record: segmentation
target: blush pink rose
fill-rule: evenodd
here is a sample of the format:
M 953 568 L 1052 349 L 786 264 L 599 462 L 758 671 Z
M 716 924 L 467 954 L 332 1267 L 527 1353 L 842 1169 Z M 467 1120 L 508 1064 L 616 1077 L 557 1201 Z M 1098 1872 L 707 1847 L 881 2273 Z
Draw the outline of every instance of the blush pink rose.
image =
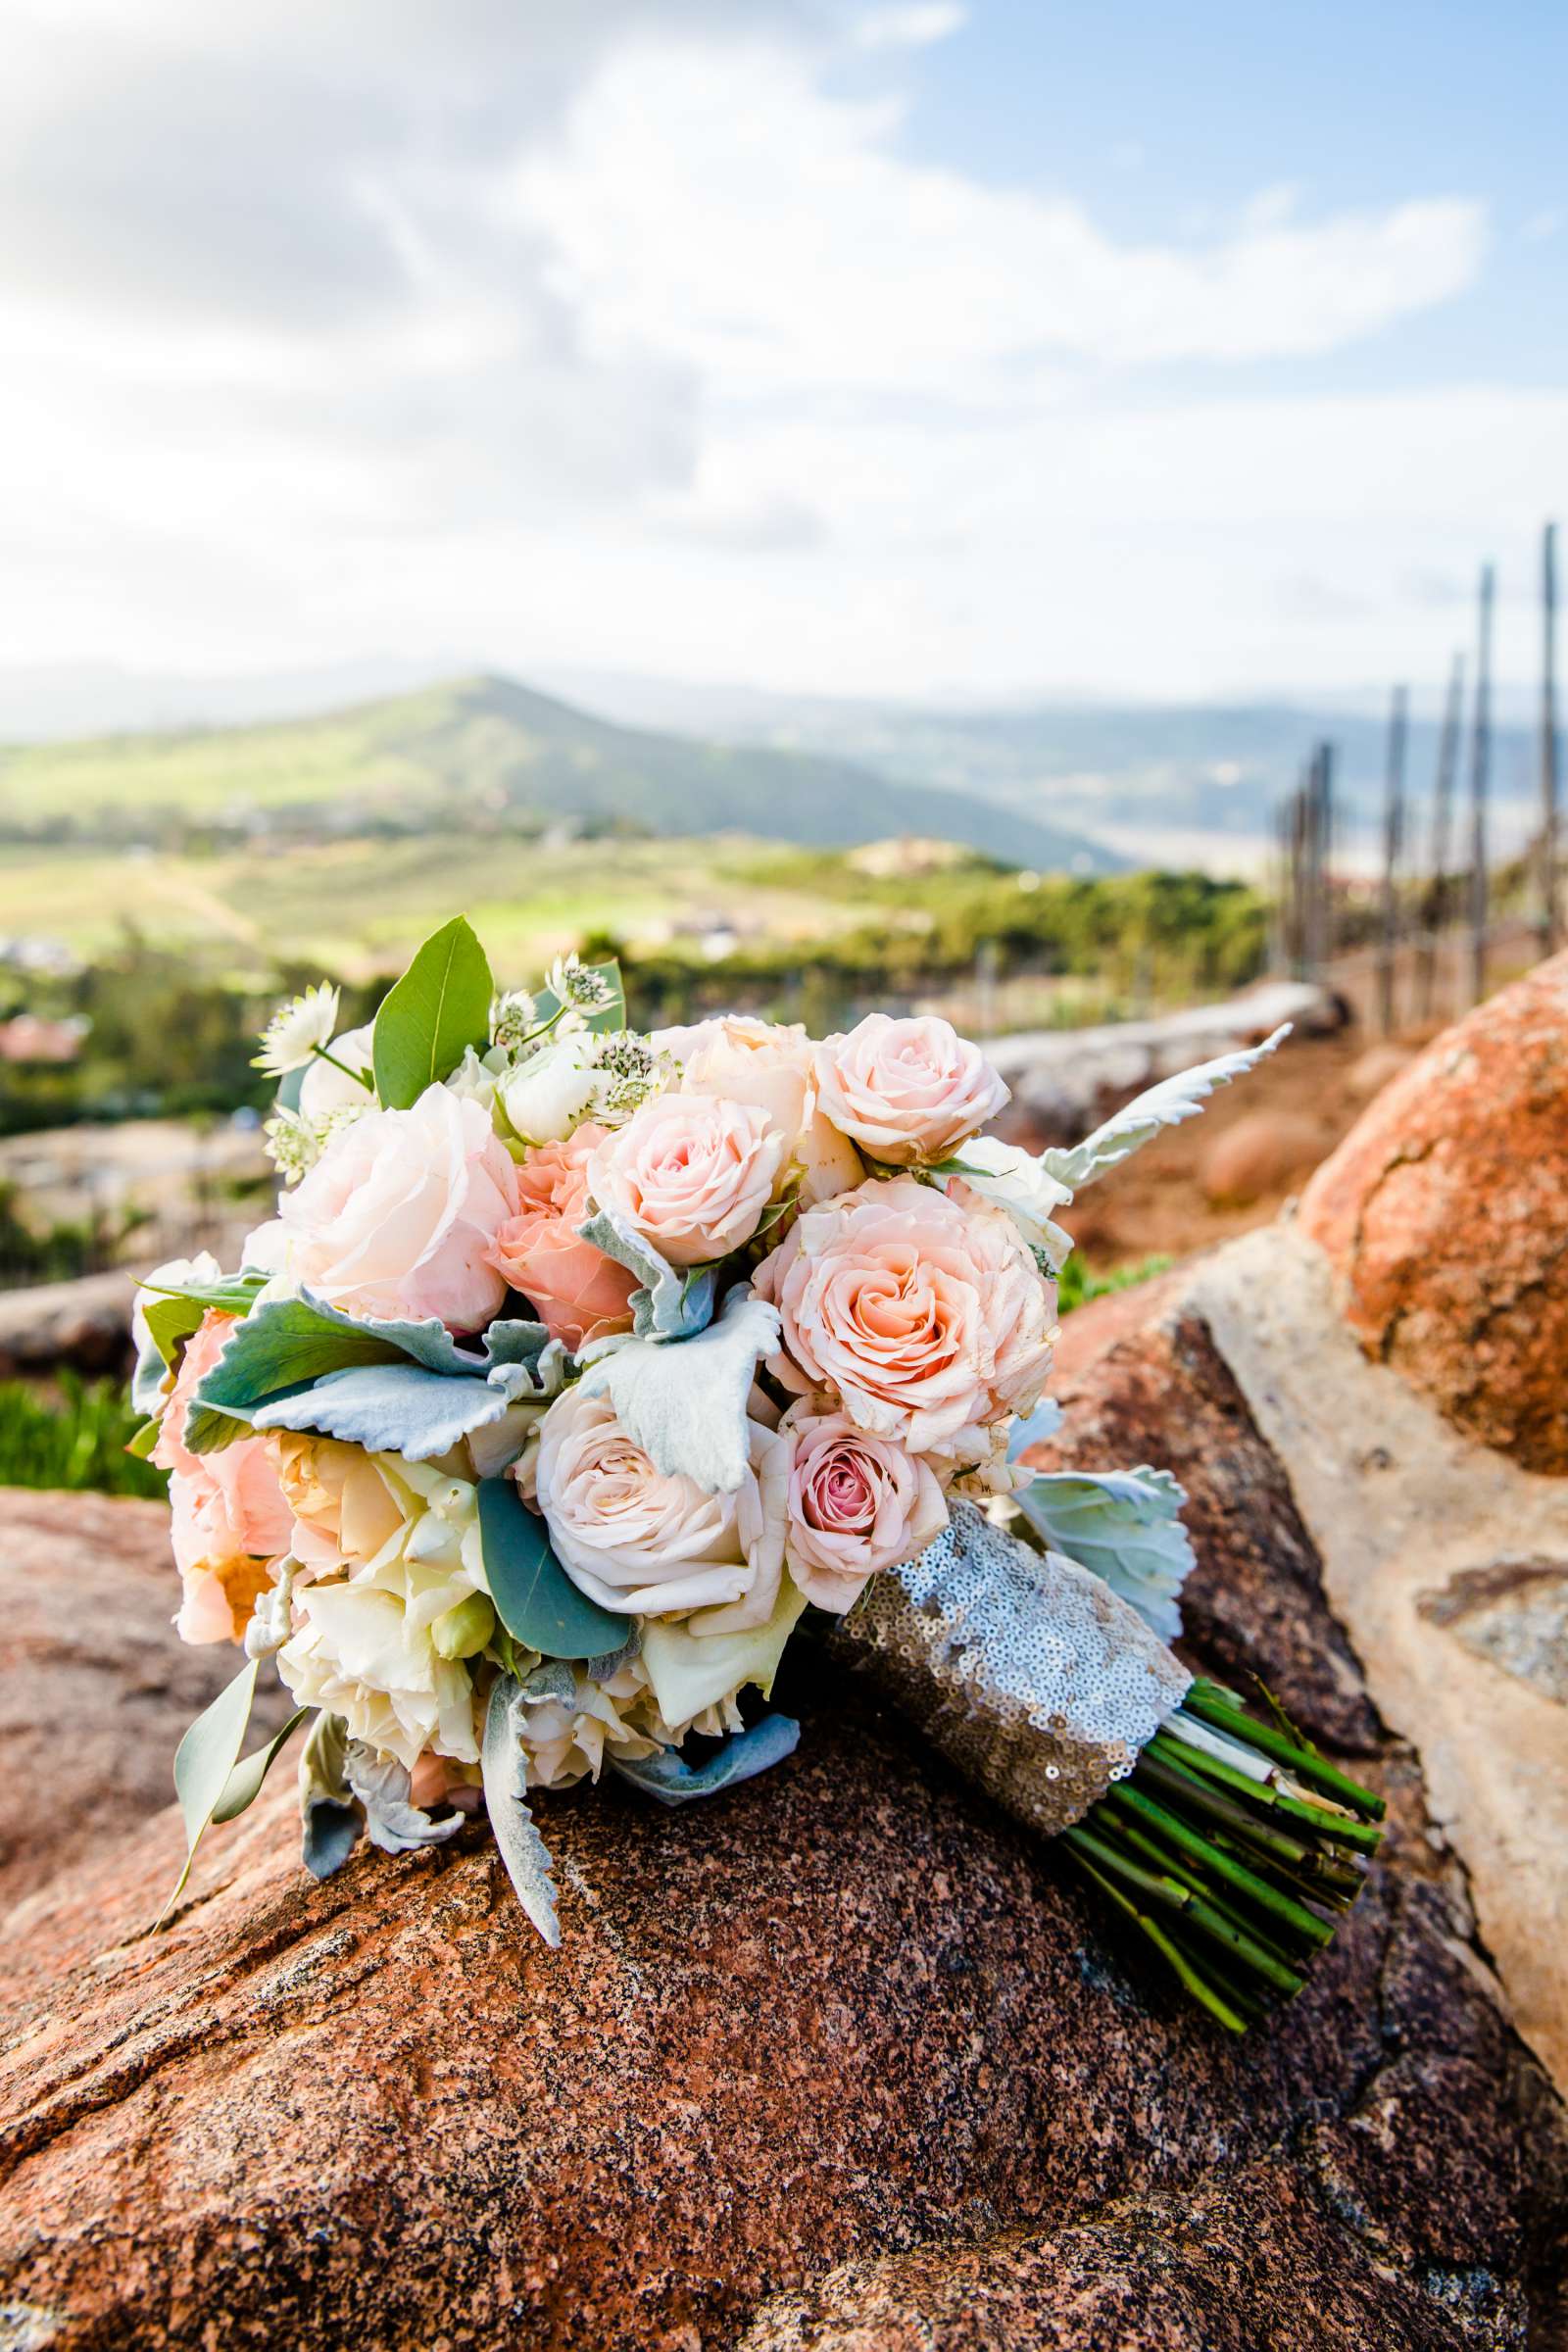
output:
M 548 1524 L 553 1548 L 572 1583 L 607 1609 L 630 1615 L 689 1617 L 697 1634 L 754 1630 L 769 1622 L 780 1592 L 784 1537 L 783 1464 L 774 1433 L 755 1421 L 748 1424 L 748 1468 L 738 1490 L 710 1494 L 687 1476 L 662 1474 L 622 1430 L 609 1401 L 572 1387 L 552 1404 L 542 1420 L 534 1471 L 536 1498 Z
M 521 1212 L 498 1229 L 489 1257 L 512 1287 L 525 1296 L 552 1336 L 575 1352 L 592 1340 L 632 1328 L 630 1298 L 639 1282 L 635 1274 L 583 1239 L 578 1230 L 593 1214 L 588 1189 L 588 1161 L 609 1131 L 589 1122 L 564 1141 L 548 1143 L 530 1151 L 515 1172 Z
M 802 1169 L 801 1197 L 808 1202 L 831 1197 L 859 1183 L 865 1172 L 857 1151 L 817 1108 L 812 1074 L 813 1046 L 803 1026 L 774 1024 L 744 1016 L 723 1016 L 679 1032 L 680 1092 L 756 1105 L 790 1139 L 790 1156 Z
M 589 1158 L 588 1183 L 594 1201 L 642 1235 L 671 1266 L 687 1267 L 722 1257 L 751 1239 L 769 1203 L 792 1140 L 763 1109 L 752 1103 L 666 1094 L 645 1102 L 623 1128 L 606 1137 Z
M 813 1066 L 818 1105 L 826 1117 L 874 1158 L 899 1165 L 942 1159 L 993 1118 L 1010 1098 L 1007 1087 L 977 1046 L 959 1037 L 949 1022 L 939 1017 L 898 1018 L 872 1013 L 848 1034 L 828 1040 L 816 1049 Z
M 235 1318 L 210 1311 L 186 1346 L 151 1458 L 171 1473 L 172 1538 L 184 1594 L 174 1623 L 181 1640 L 194 1644 L 236 1640 L 242 1634 L 256 1597 L 270 1580 L 270 1563 L 287 1549 L 293 1520 L 262 1438 L 244 1439 L 212 1453 L 192 1454 L 184 1444 L 182 1428 L 198 1383 L 214 1368 Z
M 799 1393 L 836 1396 L 858 1428 L 952 1462 L 984 1462 L 997 1451 L 1004 1421 L 1037 1403 L 1049 1373 L 1054 1323 L 1054 1295 L 1006 1214 L 992 1208 L 956 1182 L 946 1195 L 909 1177 L 876 1181 L 806 1212 L 756 1273 L 754 1289 L 780 1308 L 784 1350 L 769 1366 Z
M 508 1285 L 490 1256 L 497 1234 L 519 1208 L 515 1170 L 483 1106 L 436 1083 L 409 1108 L 367 1112 L 333 1139 L 311 1173 L 280 1200 L 278 1220 L 251 1238 L 245 1262 L 279 1270 L 295 1287 L 308 1288 L 351 1314 L 382 1318 L 437 1318 L 456 1334 L 478 1332 L 501 1310 Z
M 790 1451 L 786 1559 L 795 1582 L 814 1605 L 841 1614 L 853 1604 L 870 1576 L 917 1556 L 948 1525 L 949 1513 L 942 1488 L 929 1463 L 890 1440 L 865 1434 L 844 1413 L 814 1414 L 796 1406 L 786 1417 L 780 1433 Z

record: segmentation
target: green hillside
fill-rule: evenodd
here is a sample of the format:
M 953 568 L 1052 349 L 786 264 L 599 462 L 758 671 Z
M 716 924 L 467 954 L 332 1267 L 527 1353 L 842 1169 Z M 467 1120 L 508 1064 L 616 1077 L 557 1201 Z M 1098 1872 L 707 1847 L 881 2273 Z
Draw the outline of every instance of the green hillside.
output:
M 1111 870 L 1121 861 L 1083 836 L 959 792 L 905 785 L 833 757 L 763 747 L 740 747 L 614 725 L 500 677 L 480 676 L 311 718 L 240 728 L 208 729 L 0 749 L 0 833 L 18 841 L 130 845 L 196 828 L 233 839 L 267 829 L 294 839 L 390 833 L 543 830 L 553 825 L 666 836 L 733 832 L 802 844 L 839 846 L 906 833 L 947 838 L 1019 864 L 1091 873 Z

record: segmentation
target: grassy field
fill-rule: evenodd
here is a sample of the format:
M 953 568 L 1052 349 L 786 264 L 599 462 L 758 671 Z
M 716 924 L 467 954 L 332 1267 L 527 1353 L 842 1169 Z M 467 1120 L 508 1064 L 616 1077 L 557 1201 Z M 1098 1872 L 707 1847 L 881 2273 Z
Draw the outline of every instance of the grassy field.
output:
M 821 938 L 853 926 L 861 910 L 798 873 L 788 850 L 737 840 L 622 840 L 544 845 L 522 839 L 467 835 L 416 839 L 356 840 L 198 856 L 13 846 L 0 860 L 0 933 L 45 933 L 89 957 L 113 948 L 128 922 L 155 944 L 220 953 L 242 967 L 252 960 L 297 959 L 360 979 L 397 968 L 423 937 L 457 907 L 469 913 L 501 970 L 519 977 L 592 928 L 660 944 L 680 933 L 731 922 L 749 935 Z

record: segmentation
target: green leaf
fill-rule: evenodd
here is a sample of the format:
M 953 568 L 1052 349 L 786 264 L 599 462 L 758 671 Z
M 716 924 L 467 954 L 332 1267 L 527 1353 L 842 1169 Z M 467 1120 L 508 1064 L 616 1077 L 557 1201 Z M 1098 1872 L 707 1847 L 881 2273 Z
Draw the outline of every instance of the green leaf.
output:
M 224 1823 L 237 1817 L 254 1802 L 273 1762 L 293 1734 L 311 1710 L 302 1708 L 291 1715 L 270 1742 L 239 1762 L 231 1772 L 211 1816 L 215 1824 Z
M 136 1458 L 144 1460 L 150 1458 L 159 1439 L 161 1423 L 157 1418 L 150 1418 L 139 1425 L 125 1445 L 124 1451 Z
M 148 1333 L 165 1364 L 172 1371 L 176 1370 L 181 1346 L 197 1331 L 206 1311 L 205 1307 L 183 1297 L 162 1296 L 144 1305 L 143 1316 Z
M 494 984 L 484 952 L 467 921 L 460 915 L 433 935 L 418 951 L 405 975 L 386 996 L 375 1017 L 372 1040 L 373 1070 L 378 1098 L 384 1108 L 411 1107 L 430 1084 L 446 1080 L 470 1046 L 482 1053 L 486 1046 Z
M 302 1858 L 308 1873 L 321 1882 L 345 1864 L 363 1831 L 362 1815 L 346 1777 L 348 1742 L 347 1725 L 344 1720 L 324 1710 L 318 1715 L 301 1761 L 299 1784 L 302 1824 Z
M 254 1699 L 259 1662 L 253 1658 L 187 1730 L 176 1751 L 173 1768 L 174 1787 L 187 1833 L 187 1853 L 181 1875 L 152 1928 L 155 1933 L 165 1925 L 187 1883 L 198 1843 L 225 1791 L 240 1753 Z
M 546 1943 L 559 1948 L 561 1936 L 550 1854 L 526 1802 L 526 1764 L 517 1719 L 524 1696 L 515 1680 L 504 1674 L 495 1680 L 488 1699 L 481 1750 L 481 1771 L 487 1810 L 498 1849 L 520 1903 Z
M 612 960 L 582 967 L 603 979 L 611 991 L 609 1002 L 586 1017 L 586 1025 L 591 1032 L 610 1034 L 626 1028 L 624 984 L 618 961 Z M 560 1008 L 560 1000 L 552 989 L 543 986 L 535 995 L 537 1024 L 547 1023 Z
M 546 1521 L 525 1506 L 512 1479 L 497 1476 L 478 1483 L 478 1506 L 481 1551 L 486 1583 L 503 1624 L 515 1641 L 549 1658 L 593 1659 L 618 1647 L 625 1638 L 626 1621 L 596 1604 L 573 1586 L 552 1550 Z

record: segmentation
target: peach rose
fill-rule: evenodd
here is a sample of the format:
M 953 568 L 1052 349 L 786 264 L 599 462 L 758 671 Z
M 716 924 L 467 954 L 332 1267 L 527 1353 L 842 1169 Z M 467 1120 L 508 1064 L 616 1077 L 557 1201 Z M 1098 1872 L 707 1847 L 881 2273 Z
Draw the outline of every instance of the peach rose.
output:
M 578 1230 L 593 1214 L 588 1194 L 588 1161 L 609 1131 L 593 1123 L 582 1125 L 567 1141 L 548 1143 L 529 1152 L 515 1173 L 521 1212 L 499 1228 L 488 1260 L 528 1299 L 551 1335 L 574 1353 L 591 1340 L 631 1329 L 630 1298 L 638 1283 L 637 1276 L 582 1238 Z
M 279 1270 L 294 1286 L 311 1289 L 349 1313 L 383 1318 L 438 1318 L 455 1334 L 481 1331 L 501 1309 L 508 1286 L 489 1256 L 496 1234 L 518 1210 L 514 1166 L 482 1106 L 436 1083 L 409 1109 L 368 1111 L 333 1139 L 304 1182 L 280 1199 L 278 1220 L 260 1229 L 245 1249 L 245 1262 Z
M 815 1605 L 841 1614 L 854 1603 L 870 1575 L 917 1556 L 948 1525 L 949 1512 L 942 1489 L 929 1463 L 889 1440 L 865 1434 L 844 1413 L 814 1414 L 796 1406 L 786 1417 L 780 1435 L 789 1451 L 786 1557 L 794 1581 Z
M 807 1202 L 829 1198 L 860 1182 L 865 1170 L 857 1152 L 816 1106 L 812 1077 L 813 1046 L 803 1026 L 774 1024 L 742 1016 L 725 1016 L 680 1032 L 681 1092 L 751 1104 L 763 1111 L 791 1140 L 789 1156 L 803 1168 L 802 1197 Z
M 214 1368 L 235 1317 L 209 1311 L 185 1348 L 151 1458 L 171 1473 L 172 1540 L 184 1593 L 174 1623 L 181 1640 L 194 1644 L 240 1639 L 257 1595 L 270 1581 L 271 1562 L 287 1548 L 292 1521 L 262 1438 L 244 1439 L 212 1453 L 193 1455 L 183 1442 L 184 1421 L 198 1383 Z
M 977 1047 L 962 1038 L 941 1017 L 899 1018 L 872 1013 L 846 1035 L 830 1039 L 815 1049 L 814 1071 L 818 1105 L 833 1125 L 877 1159 L 899 1165 L 943 1158 L 995 1115 L 1010 1098 L 1004 1083 Z
M 645 1102 L 623 1128 L 606 1137 L 589 1158 L 588 1181 L 593 1200 L 644 1237 L 670 1265 L 684 1268 L 725 1256 L 752 1238 L 769 1201 L 792 1140 L 764 1110 L 751 1103 L 667 1094 Z
M 1003 1421 L 1037 1402 L 1050 1370 L 1054 1296 L 1009 1219 L 956 1184 L 946 1195 L 909 1177 L 876 1181 L 808 1211 L 758 1270 L 753 1288 L 780 1307 L 785 1353 L 769 1366 L 796 1391 L 836 1393 L 854 1423 L 870 1434 L 897 1439 L 915 1453 L 935 1452 L 952 1461 L 981 1462 L 997 1450 Z
M 772 1432 L 749 1422 L 749 1466 L 739 1489 L 710 1494 L 686 1476 L 662 1474 L 622 1430 L 609 1401 L 572 1388 L 553 1403 L 542 1420 L 534 1473 L 537 1500 L 549 1526 L 552 1546 L 570 1580 L 601 1606 L 626 1615 L 694 1616 L 692 1631 L 717 1634 L 750 1630 L 767 1623 L 779 1595 L 784 1543 L 783 1463 Z

